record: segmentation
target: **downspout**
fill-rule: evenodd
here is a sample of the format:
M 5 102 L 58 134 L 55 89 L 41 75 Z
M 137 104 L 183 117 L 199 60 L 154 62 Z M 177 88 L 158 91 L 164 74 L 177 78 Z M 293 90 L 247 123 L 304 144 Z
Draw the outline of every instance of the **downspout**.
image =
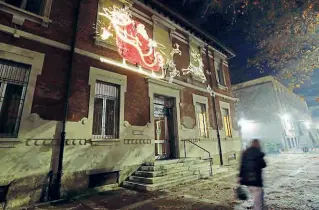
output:
M 53 185 L 54 186 L 51 199 L 52 198 L 53 200 L 60 199 L 61 195 L 60 192 L 62 175 L 63 173 L 63 163 L 64 149 L 66 133 L 66 125 L 68 114 L 68 109 L 69 105 L 68 101 L 70 96 L 71 86 L 72 73 L 73 67 L 73 61 L 74 57 L 75 49 L 77 34 L 79 18 L 81 5 L 81 0 L 78 0 L 77 3 L 75 10 L 75 23 L 73 26 L 73 33 L 71 43 L 70 58 L 68 62 L 68 66 L 69 66 L 68 70 L 66 73 L 66 84 L 65 89 L 66 91 L 64 97 L 64 103 L 63 116 L 62 127 L 60 135 L 59 153 L 58 158 L 58 166 L 56 174 L 53 176 L 55 177 Z
M 216 96 L 214 92 L 212 94 L 212 100 L 213 116 L 214 120 L 215 118 L 216 129 L 218 144 L 219 153 L 220 161 L 220 165 L 223 165 L 223 157 L 221 145 L 221 141 L 220 137 L 219 128 L 217 117 L 216 105 L 215 96 Z M 211 70 L 210 60 L 209 55 L 208 45 L 209 46 L 207 43 L 206 48 L 206 52 L 208 67 L 209 70 Z M 211 72 L 211 86 L 213 86 L 213 77 Z M 215 71 L 214 69 L 213 71 Z

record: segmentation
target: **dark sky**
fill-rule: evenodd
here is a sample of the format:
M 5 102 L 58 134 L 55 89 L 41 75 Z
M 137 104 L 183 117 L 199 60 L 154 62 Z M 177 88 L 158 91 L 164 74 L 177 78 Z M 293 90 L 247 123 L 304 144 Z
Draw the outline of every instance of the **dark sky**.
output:
M 246 24 L 244 24 L 245 17 L 240 18 L 236 19 L 236 22 L 232 22 L 232 15 L 230 12 L 226 13 L 224 12 L 221 14 L 212 12 L 204 14 L 206 7 L 205 1 L 206 0 L 158 0 L 162 3 L 176 12 L 180 14 L 187 19 L 192 23 L 215 37 L 228 47 L 232 49 L 236 53 L 236 57 L 230 60 L 231 79 L 233 84 L 242 82 L 270 74 L 272 72 L 268 71 L 263 74 L 253 69 L 248 69 L 246 66 L 247 62 L 247 58 L 254 55 L 257 51 L 252 43 L 247 42 L 247 35 L 245 31 Z
M 255 69 L 251 68 L 247 68 L 247 59 L 258 52 L 253 43 L 250 43 L 247 39 L 246 29 L 250 26 L 244 22 L 255 21 L 257 20 L 249 20 L 250 17 L 247 15 L 237 18 L 236 22 L 232 22 L 232 16 L 231 12 L 219 14 L 211 12 L 203 16 L 206 6 L 205 2 L 208 2 L 212 0 L 158 0 L 163 4 L 181 15 L 195 25 L 212 35 L 236 53 L 236 57 L 231 59 L 229 62 L 230 66 L 230 71 L 232 84 L 234 84 L 269 75 L 274 74 L 271 69 L 264 69 L 264 73 L 261 73 Z M 311 81 L 306 81 L 304 85 L 300 88 L 295 90 L 296 93 L 305 97 L 309 107 L 319 105 L 316 100 L 319 96 L 319 69 L 316 69 L 312 77 Z M 319 111 L 312 113 L 319 118 Z

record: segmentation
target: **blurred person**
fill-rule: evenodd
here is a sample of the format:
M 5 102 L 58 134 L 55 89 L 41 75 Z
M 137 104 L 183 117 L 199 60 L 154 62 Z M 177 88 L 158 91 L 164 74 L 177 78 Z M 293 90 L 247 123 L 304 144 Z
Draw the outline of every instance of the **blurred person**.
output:
M 259 139 L 253 139 L 251 145 L 251 146 L 244 151 L 242 155 L 239 177 L 239 183 L 248 187 L 248 190 L 253 197 L 254 205 L 254 210 L 262 210 L 264 207 L 264 193 L 263 188 L 262 169 L 266 167 L 266 163 L 264 159 L 265 154 L 261 151 L 261 147 Z

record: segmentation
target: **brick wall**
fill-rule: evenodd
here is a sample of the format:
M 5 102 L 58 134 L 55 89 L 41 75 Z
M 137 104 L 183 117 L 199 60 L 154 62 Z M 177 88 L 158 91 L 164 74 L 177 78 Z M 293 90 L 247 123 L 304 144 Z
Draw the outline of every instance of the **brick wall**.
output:
M 148 90 L 148 85 L 143 75 L 123 69 L 118 68 L 102 62 L 85 57 L 80 55 L 76 55 L 74 61 L 74 67 L 69 107 L 69 120 L 74 121 L 78 121 L 85 117 L 88 117 L 88 113 L 89 99 L 90 88 L 88 83 L 89 75 L 89 70 L 91 66 L 120 74 L 127 76 L 127 91 L 125 95 L 125 109 L 124 120 L 128 122 L 133 125 L 142 126 L 146 125 L 149 121 L 150 117 Z
M 74 22 L 76 0 L 70 0 L 66 1 L 60 0 L 55 0 L 52 4 L 50 16 L 50 20 L 52 21 L 47 28 L 40 25 L 42 24 L 32 22 L 26 19 L 24 23 L 21 27 L 12 23 L 12 15 L 0 11 L 0 24 L 2 24 L 28 32 L 34 34 L 47 38 L 61 42 L 65 44 L 70 44 L 71 40 Z

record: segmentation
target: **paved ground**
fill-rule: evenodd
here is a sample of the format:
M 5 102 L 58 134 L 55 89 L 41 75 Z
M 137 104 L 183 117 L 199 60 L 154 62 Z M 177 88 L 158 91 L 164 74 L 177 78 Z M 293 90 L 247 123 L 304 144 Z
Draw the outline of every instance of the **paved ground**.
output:
M 236 186 L 236 170 L 234 172 L 225 176 L 215 177 L 209 179 L 196 181 L 188 184 L 175 187 L 162 192 L 144 193 L 121 189 L 111 192 L 109 192 L 54 205 L 47 205 L 30 208 L 27 210 L 81 210 L 132 209 L 141 210 L 188 209 L 201 210 L 218 209 L 222 210 L 235 209 L 250 209 L 250 202 L 240 203 L 234 197 L 234 189 Z M 279 155 L 267 157 L 268 168 L 265 172 L 265 190 L 268 209 L 279 210 L 319 210 L 319 154 L 291 154 L 289 155 Z

